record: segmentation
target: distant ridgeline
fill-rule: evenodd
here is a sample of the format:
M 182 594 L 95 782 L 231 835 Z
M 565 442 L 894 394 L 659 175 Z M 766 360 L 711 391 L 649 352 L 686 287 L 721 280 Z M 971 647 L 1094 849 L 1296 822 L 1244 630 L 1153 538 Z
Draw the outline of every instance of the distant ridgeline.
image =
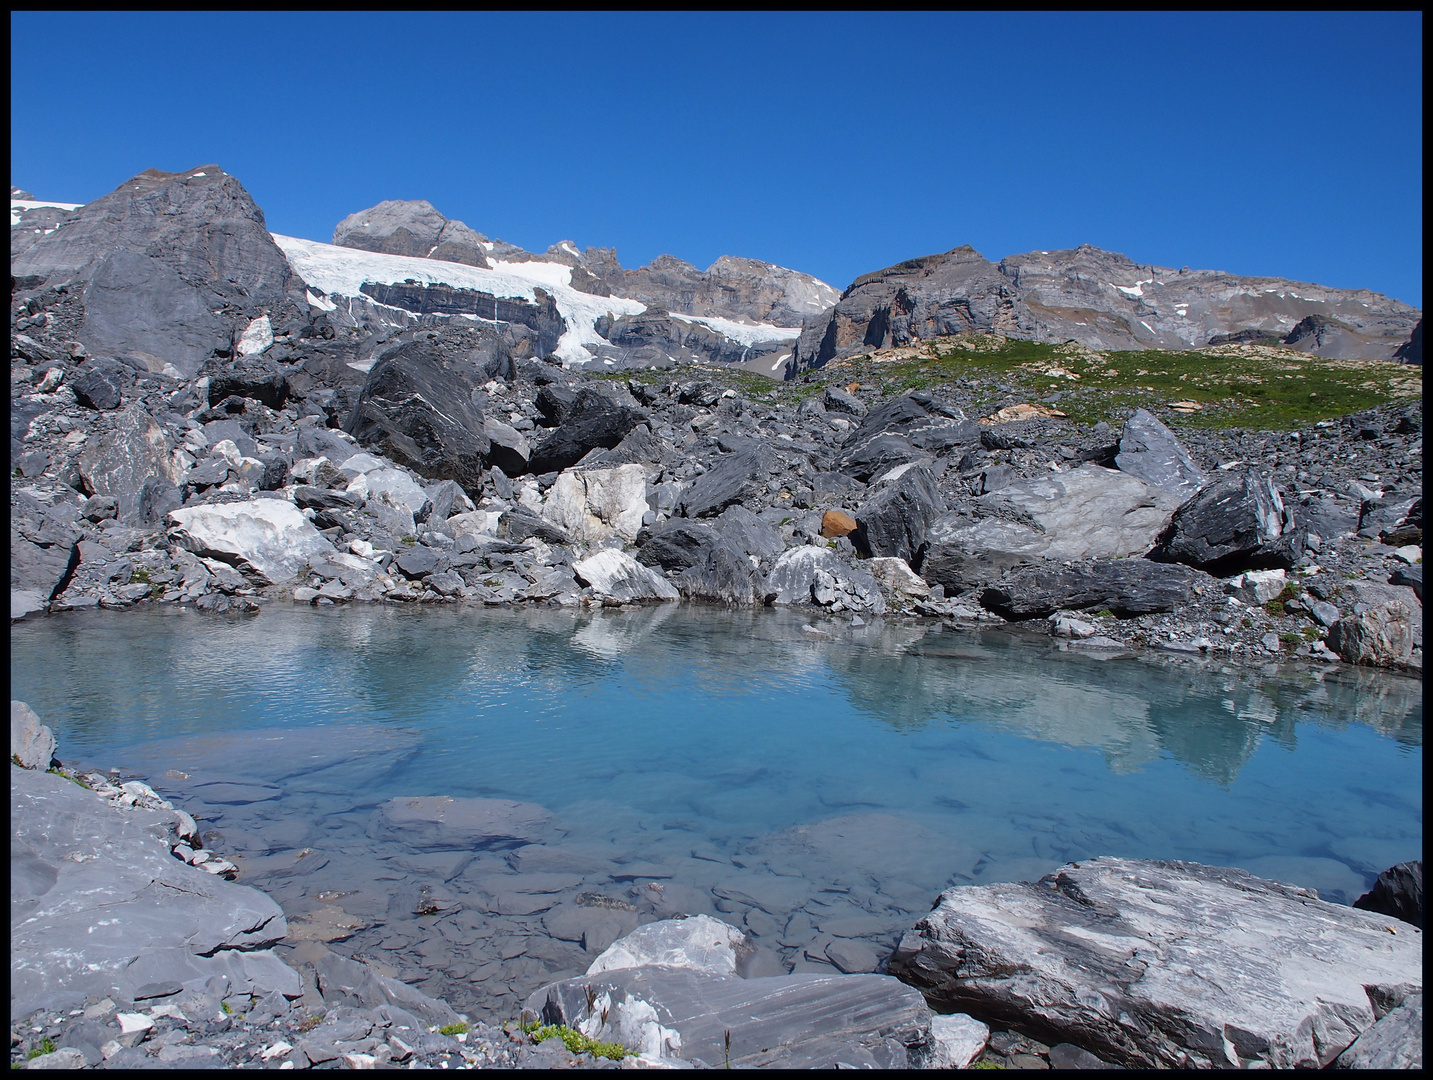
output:
M 234 357 L 244 330 L 259 316 L 330 342 L 334 361 L 365 371 L 375 342 L 405 331 L 461 322 L 500 335 L 513 357 L 553 357 L 568 367 L 665 368 L 696 362 L 729 364 L 773 378 L 789 378 L 835 359 L 970 331 L 1102 349 L 1194 349 L 1232 343 L 1282 346 L 1335 359 L 1421 362 L 1421 311 L 1367 290 L 1341 290 L 1280 279 L 1142 265 L 1094 247 L 1016 255 L 994 264 L 968 246 L 906 262 L 859 277 L 843 294 L 809 275 L 752 259 L 722 256 L 704 271 L 666 254 L 635 270 L 623 269 L 613 248 L 580 248 L 566 239 L 537 255 L 448 219 L 426 201 L 387 201 L 344 218 L 327 244 L 269 234 L 261 211 L 238 180 L 212 164 L 176 174 L 149 170 L 87 206 L 45 202 L 12 188 L 12 276 L 21 291 L 66 284 L 74 337 L 93 352 L 133 356 L 156 372 L 166 365 L 192 378 L 209 359 Z

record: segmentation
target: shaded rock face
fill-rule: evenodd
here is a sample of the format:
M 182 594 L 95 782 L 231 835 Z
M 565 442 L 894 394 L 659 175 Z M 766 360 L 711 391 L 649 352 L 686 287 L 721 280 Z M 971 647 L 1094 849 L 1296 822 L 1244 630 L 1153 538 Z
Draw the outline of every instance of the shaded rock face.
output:
M 182 173 L 145 172 L 124 183 L 114 192 L 80 208 L 12 258 L 12 275 L 49 284 L 78 280 L 83 286 L 84 319 L 78 337 L 92 353 L 126 353 L 153 356 L 190 378 L 213 353 L 232 351 L 237 336 L 263 308 L 300 313 L 290 294 L 302 295 L 302 284 L 265 228 L 264 215 L 240 183 L 217 166 L 208 165 Z
M 858 528 L 850 534 L 856 547 L 865 557 L 895 557 L 917 567 L 925 546 L 927 530 L 933 521 L 946 510 L 945 503 L 937 488 L 935 477 L 924 467 L 912 467 L 877 491 L 857 513 Z
M 647 417 L 642 411 L 595 387 L 583 386 L 573 397 L 570 404 L 563 409 L 559 426 L 536 445 L 532 452 L 529 465 L 533 472 L 541 473 L 569 468 L 594 449 L 610 449 L 616 447 L 628 433 Z
M 1311 891 L 1260 879 L 1241 870 L 1189 863 L 1100 858 L 1067 866 L 1037 883 L 960 887 L 943 892 L 934 910 L 903 937 L 888 966 L 893 975 L 921 989 L 932 1006 L 1015 1023 L 1048 1042 L 1072 1042 L 1111 1062 L 1133 1067 L 1324 1067 L 1376 1020 L 1371 992 L 1378 987 L 1422 986 L 1422 945 L 1417 934 L 1390 935 L 1382 917 L 1322 901 Z
M 1398 864 L 1380 873 L 1372 890 L 1355 901 L 1353 907 L 1395 917 L 1420 928 L 1424 928 L 1425 908 L 1422 860 Z
M 1379 1070 L 1419 1070 L 1423 1069 L 1424 994 L 1420 991 L 1407 994 L 1402 1001 L 1361 1034 L 1357 1040 L 1339 1056 L 1335 1064 L 1336 1069 Z
M 1279 491 L 1271 479 L 1260 476 L 1255 470 L 1244 469 L 1209 484 L 1174 513 L 1167 532 L 1161 537 L 1161 559 L 1185 563 L 1221 576 L 1249 569 L 1291 567 L 1297 557 L 1300 546 L 1292 511 L 1285 506 Z
M 1179 564 L 1163 564 L 1141 559 L 1119 560 L 1044 566 L 1024 566 L 1012 571 L 980 594 L 984 607 L 1010 619 L 1043 617 L 1062 610 L 1108 610 L 1122 617 L 1172 611 L 1191 598 L 1192 586 L 1199 580 L 1213 584 L 1205 575 Z
M 1016 338 L 1057 343 L 1073 340 L 1100 349 L 1188 349 L 1240 341 L 1279 342 L 1324 356 L 1348 359 L 1408 359 L 1422 353 L 1414 335 L 1422 314 L 1410 306 L 1366 290 L 1341 290 L 1276 278 L 1241 277 L 1218 271 L 1189 271 L 1138 264 L 1119 254 L 1084 245 L 1076 249 L 1009 256 L 996 266 L 968 247 L 908 261 L 856 280 L 832 310 L 806 321 L 797 349 L 796 367 L 803 371 L 843 356 L 969 330 L 997 332 Z
M 478 290 L 458 288 L 442 284 L 366 282 L 361 288 L 362 293 L 379 303 L 419 315 L 475 315 L 507 324 L 526 327 L 533 332 L 528 348 L 538 356 L 550 355 L 567 327 L 552 296 L 540 288 L 535 289 L 535 301 L 498 296 Z
M 458 361 L 451 361 L 425 342 L 415 340 L 382 357 L 370 371 L 346 429 L 362 443 L 371 446 L 429 478 L 455 481 L 469 493 L 478 494 L 491 445 L 485 430 L 483 413 L 471 402 L 471 393 L 486 381 L 482 372 Z
M 844 444 L 836 465 L 838 470 L 865 483 L 901 465 L 946 454 L 958 447 L 974 445 L 980 440 L 980 428 L 958 409 L 938 403 L 929 394 L 917 393 L 894 399 L 870 411 Z
M 1412 654 L 1415 638 L 1412 612 L 1407 604 L 1394 600 L 1340 619 L 1330 629 L 1327 646 L 1348 663 L 1381 667 L 1395 666 L 1408 660 Z

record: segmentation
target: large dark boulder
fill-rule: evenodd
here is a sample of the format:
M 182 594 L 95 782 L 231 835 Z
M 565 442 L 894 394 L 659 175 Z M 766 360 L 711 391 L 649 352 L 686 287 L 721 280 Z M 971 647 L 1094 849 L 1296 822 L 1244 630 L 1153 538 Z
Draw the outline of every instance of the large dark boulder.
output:
M 1119 616 L 1132 616 L 1171 611 L 1191 598 L 1193 585 L 1205 576 L 1184 566 L 1141 559 L 1123 559 L 1066 564 L 1028 565 L 1012 570 L 981 593 L 981 605 L 1011 620 L 1045 616 L 1059 610 L 1109 610 Z
M 435 346 L 425 341 L 413 341 L 383 355 L 370 371 L 346 429 L 361 442 L 428 478 L 455 481 L 471 495 L 479 493 L 491 445 L 485 430 L 483 413 L 470 399 L 482 376 L 466 365 L 447 361 Z
M 680 505 L 683 515 L 689 518 L 709 517 L 717 514 L 732 504 L 748 501 L 765 491 L 766 481 L 776 464 L 775 456 L 763 447 L 756 446 L 721 456 L 683 494 Z
M 102 434 L 92 435 L 86 442 L 78 460 L 78 469 L 87 494 L 109 496 L 117 500 L 119 520 L 130 526 L 146 520 L 144 513 L 153 511 L 156 486 L 151 483 L 148 498 L 143 496 L 150 481 L 161 481 L 161 486 L 171 484 L 177 479 L 171 446 L 163 431 L 138 401 L 113 414 L 113 428 Z
M 896 466 L 920 459 L 940 456 L 960 447 L 979 443 L 981 429 L 958 409 L 938 403 L 927 394 L 919 393 L 896 398 L 869 412 L 859 428 L 846 440 L 836 469 L 865 483 Z
M 232 352 L 236 338 L 252 317 L 265 312 L 296 315 L 302 311 L 302 284 L 266 229 L 264 215 L 238 180 L 211 164 L 177 174 L 149 170 L 127 181 L 113 192 L 82 207 L 13 258 L 11 275 L 55 284 L 74 280 L 83 284 L 83 321 L 77 336 L 93 354 L 133 353 L 173 365 L 184 377 L 192 377 L 212 355 Z
M 1354 902 L 1353 907 L 1390 916 L 1419 927 L 1424 928 L 1424 888 L 1422 859 L 1398 864 L 1380 873 L 1373 888 Z
M 582 386 L 569 406 L 561 415 L 561 423 L 532 450 L 529 466 L 533 473 L 543 473 L 565 469 L 575 464 L 593 449 L 610 449 L 616 447 L 631 430 L 647 418 L 644 412 L 595 387 Z
M 667 571 L 680 571 L 704 562 L 708 551 L 716 546 L 720 538 L 713 528 L 699 522 L 680 519 L 672 519 L 643 530 L 637 537 L 639 548 L 635 557 L 645 565 L 662 568 Z
M 1131 415 L 1124 426 L 1114 464 L 1121 470 L 1150 484 L 1185 498 L 1191 497 L 1208 478 L 1173 432 L 1147 410 L 1140 408 Z
M 286 377 L 273 362 L 252 358 L 225 365 L 210 376 L 208 402 L 211 407 L 233 396 L 255 400 L 273 410 L 281 410 L 289 398 L 290 388 Z
M 765 582 L 745 554 L 727 540 L 721 539 L 714 545 L 704 550 L 699 561 L 671 579 L 685 598 L 737 606 L 753 606 L 764 602 Z
M 1295 527 L 1294 516 L 1271 479 L 1260 476 L 1255 469 L 1240 470 L 1204 486 L 1195 497 L 1176 510 L 1165 533 L 1160 537 L 1160 559 L 1184 563 L 1222 577 L 1250 569 L 1290 567 L 1298 557 L 1304 534 Z
M 856 514 L 857 527 L 850 538 L 864 557 L 898 557 L 917 568 L 930 525 L 947 509 L 937 487 L 935 478 L 927 468 L 916 466 L 908 469 L 897 478 L 881 486 Z
M 114 410 L 122 405 L 126 379 L 123 366 L 114 361 L 105 361 L 98 358 L 87 363 L 82 371 L 67 382 L 81 406 L 103 411 Z

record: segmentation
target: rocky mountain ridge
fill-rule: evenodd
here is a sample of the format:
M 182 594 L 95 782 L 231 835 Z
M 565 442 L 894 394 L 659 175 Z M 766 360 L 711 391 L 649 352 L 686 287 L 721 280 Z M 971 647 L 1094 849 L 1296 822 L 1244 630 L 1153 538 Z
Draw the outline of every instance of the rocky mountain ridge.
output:
M 856 279 L 830 311 L 806 321 L 796 349 L 795 370 L 810 370 L 838 358 L 971 331 L 1053 343 L 1074 341 L 1090 348 L 1187 350 L 1236 342 L 1282 345 L 1329 358 L 1399 360 L 1421 364 L 1421 311 L 1367 290 L 1341 290 L 1276 278 L 1242 277 L 1218 271 L 1174 269 L 1134 263 L 1124 256 L 1084 245 L 1073 250 L 1031 252 L 992 263 L 969 246 L 904 262 Z

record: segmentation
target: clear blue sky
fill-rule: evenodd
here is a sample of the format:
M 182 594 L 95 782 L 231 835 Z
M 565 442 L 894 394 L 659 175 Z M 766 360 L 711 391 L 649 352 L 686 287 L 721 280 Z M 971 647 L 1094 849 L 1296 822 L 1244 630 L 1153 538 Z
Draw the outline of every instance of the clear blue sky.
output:
M 721 254 L 745 255 L 809 272 L 842 289 L 860 274 L 968 242 L 989 257 L 1090 243 L 1150 264 L 1220 269 L 1373 290 L 1422 306 L 1422 17 L 1420 13 L 1264 14 L 568 14 L 152 14 L 12 13 L 12 182 L 45 199 L 88 202 L 150 166 L 172 171 L 215 162 L 245 183 L 276 232 L 327 241 L 340 218 L 387 198 L 424 199 L 478 230 L 539 252 L 560 239 L 613 248 L 628 268 L 667 252 L 704 267 Z

